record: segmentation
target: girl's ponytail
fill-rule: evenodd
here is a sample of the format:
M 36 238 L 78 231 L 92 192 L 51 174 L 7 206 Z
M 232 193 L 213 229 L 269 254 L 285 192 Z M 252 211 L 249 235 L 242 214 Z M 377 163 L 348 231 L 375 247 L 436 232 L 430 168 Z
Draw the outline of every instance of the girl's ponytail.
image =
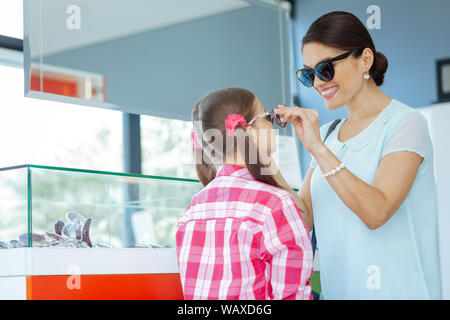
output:
M 205 186 L 215 178 L 216 174 L 216 167 L 203 151 L 203 149 L 196 149 L 193 145 L 194 161 L 195 165 L 197 174 L 201 183 Z M 200 111 L 201 99 L 195 105 L 192 113 L 194 136 L 200 146 L 204 146 L 202 135 L 203 128 L 201 126 Z
M 269 167 L 270 163 L 264 163 L 267 162 L 262 159 L 260 151 L 257 149 L 249 135 L 246 134 L 244 129 L 240 128 L 236 130 L 237 136 L 245 136 L 245 144 L 239 144 L 238 142 L 239 152 L 246 156 L 244 157 L 246 166 L 251 175 L 257 180 L 265 183 L 271 185 L 282 188 L 272 175 L 268 173 L 264 174 L 264 170 L 269 171 Z M 251 157 L 251 152 L 256 152 L 256 164 Z

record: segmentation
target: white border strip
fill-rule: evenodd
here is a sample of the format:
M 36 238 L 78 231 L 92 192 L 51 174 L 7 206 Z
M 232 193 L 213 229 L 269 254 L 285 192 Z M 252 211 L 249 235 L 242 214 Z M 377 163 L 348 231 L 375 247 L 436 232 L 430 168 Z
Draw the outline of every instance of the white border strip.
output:
M 92 248 L 81 249 L 63 248 L 17 248 L 15 249 L 6 249 L 0 250 L 0 277 L 6 277 L 44 275 L 69 275 L 73 274 L 73 270 L 78 270 L 80 275 L 107 274 L 147 274 L 178 273 L 179 271 L 175 248 L 165 249 L 136 248 L 134 249 L 114 249 Z

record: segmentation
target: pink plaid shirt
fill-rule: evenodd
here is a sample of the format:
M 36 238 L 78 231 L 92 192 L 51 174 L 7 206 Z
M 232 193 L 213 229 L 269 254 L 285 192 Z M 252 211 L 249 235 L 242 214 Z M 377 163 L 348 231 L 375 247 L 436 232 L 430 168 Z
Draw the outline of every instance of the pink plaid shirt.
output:
M 313 254 L 309 235 L 298 208 L 287 191 L 255 180 L 246 168 L 238 165 L 225 165 L 220 168 L 215 178 L 201 191 L 193 197 L 192 201 L 179 221 L 176 236 L 177 253 L 181 280 L 185 299 L 258 299 L 312 299 L 310 280 L 312 273 Z

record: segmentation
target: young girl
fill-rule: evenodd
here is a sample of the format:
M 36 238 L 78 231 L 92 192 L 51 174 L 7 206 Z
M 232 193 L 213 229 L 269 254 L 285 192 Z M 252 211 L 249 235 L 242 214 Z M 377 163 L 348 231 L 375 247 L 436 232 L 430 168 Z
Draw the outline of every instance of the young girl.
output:
M 295 195 L 277 169 L 273 169 L 267 161 L 274 150 L 273 139 L 273 121 L 283 125 L 273 112 L 264 113 L 264 109 L 255 95 L 247 90 L 236 88 L 230 88 L 213 92 L 197 102 L 193 110 L 194 132 L 192 136 L 195 148 L 196 168 L 200 180 L 205 188 L 193 197 L 192 201 L 179 221 L 176 235 L 177 253 L 181 280 L 185 299 L 311 299 L 312 249 L 308 230 L 305 225 L 299 207 L 305 208 L 297 196 L 295 202 L 291 194 Z M 268 157 L 263 154 L 262 149 L 267 149 Z

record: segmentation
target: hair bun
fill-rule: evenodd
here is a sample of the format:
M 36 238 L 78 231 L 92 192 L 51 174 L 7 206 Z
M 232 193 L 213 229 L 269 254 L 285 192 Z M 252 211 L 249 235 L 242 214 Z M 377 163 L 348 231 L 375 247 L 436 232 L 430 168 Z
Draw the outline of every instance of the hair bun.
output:
M 374 58 L 374 62 L 370 70 L 371 75 L 376 85 L 379 86 L 383 84 L 384 78 L 384 74 L 386 73 L 388 66 L 388 61 L 384 54 L 376 50 Z

